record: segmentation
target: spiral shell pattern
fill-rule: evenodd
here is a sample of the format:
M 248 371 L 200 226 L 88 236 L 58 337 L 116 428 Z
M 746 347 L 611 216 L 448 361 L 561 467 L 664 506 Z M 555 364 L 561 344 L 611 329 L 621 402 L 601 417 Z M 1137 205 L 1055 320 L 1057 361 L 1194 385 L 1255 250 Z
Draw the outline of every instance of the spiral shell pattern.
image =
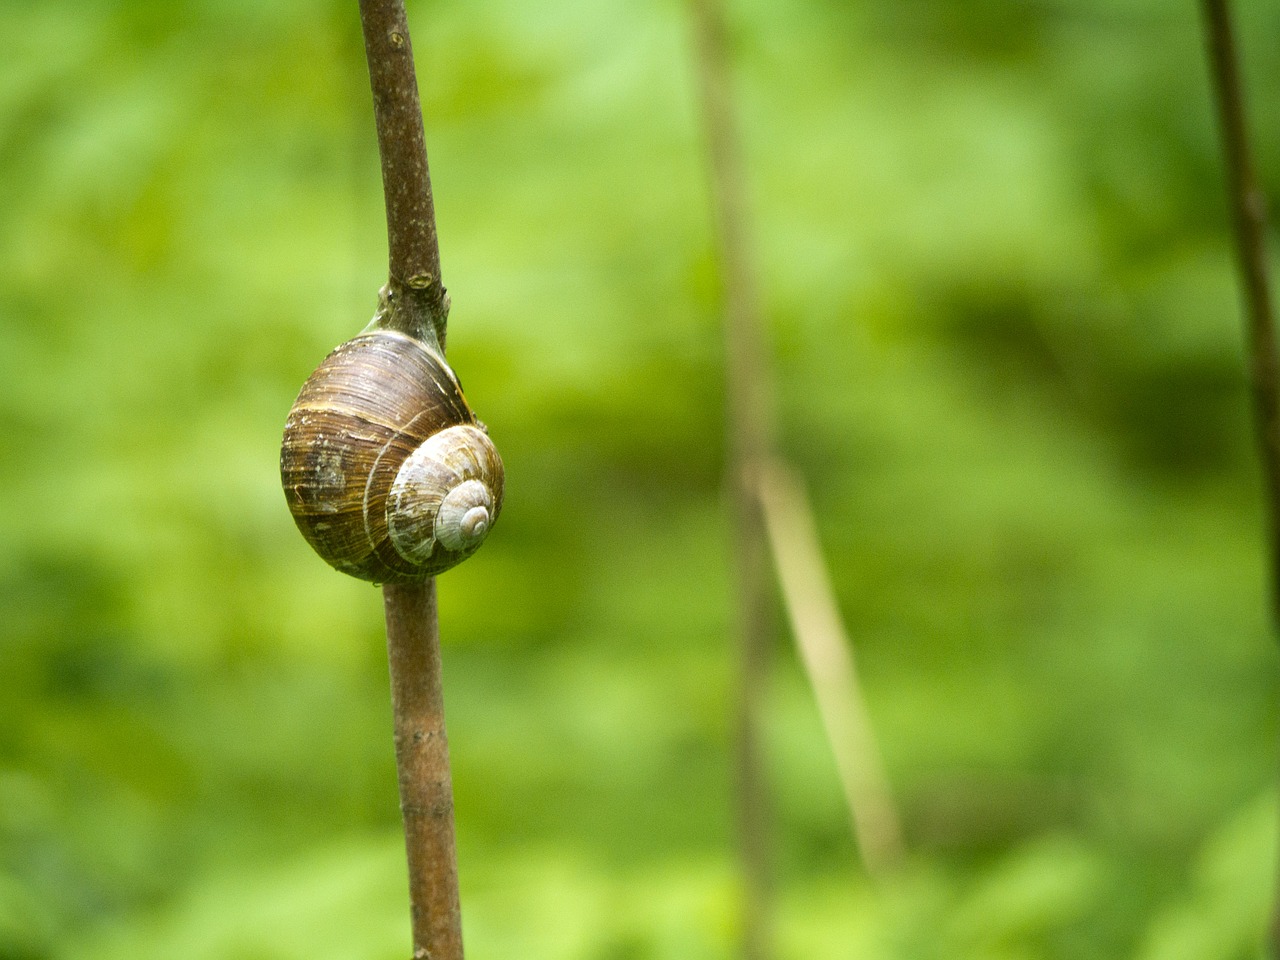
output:
M 281 453 L 281 475 L 286 498 L 299 530 L 323 559 L 342 572 L 373 582 L 412 582 L 441 573 L 475 551 L 497 519 L 503 496 L 503 469 L 498 453 L 468 406 L 456 377 L 441 357 L 423 342 L 396 332 L 378 331 L 361 335 L 336 347 L 305 383 L 287 419 Z

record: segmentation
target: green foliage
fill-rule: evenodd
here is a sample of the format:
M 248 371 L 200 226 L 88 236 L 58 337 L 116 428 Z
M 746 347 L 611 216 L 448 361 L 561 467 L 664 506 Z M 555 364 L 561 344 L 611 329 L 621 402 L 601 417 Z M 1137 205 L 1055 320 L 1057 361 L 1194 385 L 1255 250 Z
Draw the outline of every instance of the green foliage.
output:
M 787 449 L 806 473 L 911 846 L 903 871 L 875 889 L 859 873 L 830 757 L 795 657 L 780 637 L 768 733 L 777 804 L 783 960 L 1254 958 L 1274 863 L 1275 659 L 1266 628 L 1261 516 L 1217 151 L 1193 6 L 1159 3 L 749 2 L 734 4 L 738 86 Z M 380 187 L 354 2 L 11 3 L 0 10 L 0 371 L 0 959 L 389 958 L 404 956 L 407 926 L 378 594 L 325 569 L 294 531 L 276 484 L 278 434 L 297 387 L 327 350 L 365 325 L 385 267 Z M 453 315 L 450 355 L 507 460 L 509 501 L 488 546 L 440 584 L 468 955 L 527 960 L 720 960 L 732 956 L 736 920 L 729 729 L 733 694 L 717 285 L 683 4 L 426 0 L 411 7 Z M 1262 94 L 1278 76 L 1277 13 L 1257 4 L 1241 11 L 1263 169 L 1273 196 L 1280 185 L 1280 129 Z

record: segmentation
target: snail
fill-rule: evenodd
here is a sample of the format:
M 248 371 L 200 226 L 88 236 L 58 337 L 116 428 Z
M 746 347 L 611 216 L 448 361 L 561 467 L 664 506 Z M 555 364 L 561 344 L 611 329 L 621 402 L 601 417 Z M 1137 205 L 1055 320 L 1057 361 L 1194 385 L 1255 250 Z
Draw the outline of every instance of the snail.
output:
M 468 405 L 457 378 L 433 343 L 408 334 L 378 327 L 377 319 L 365 332 L 335 348 L 304 384 L 286 422 L 280 460 L 282 482 L 290 510 L 302 534 L 327 563 L 344 573 L 376 583 L 419 581 L 443 572 L 470 556 L 481 544 L 501 512 L 504 470 L 498 452 Z

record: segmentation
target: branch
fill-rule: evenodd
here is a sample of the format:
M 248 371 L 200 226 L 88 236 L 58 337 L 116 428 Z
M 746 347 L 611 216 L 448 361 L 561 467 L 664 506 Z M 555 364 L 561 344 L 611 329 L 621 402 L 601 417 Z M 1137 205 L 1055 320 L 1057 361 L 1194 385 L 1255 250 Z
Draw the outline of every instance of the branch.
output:
M 421 108 L 408 26 L 403 0 L 360 0 L 359 4 L 372 90 L 384 189 L 389 249 L 389 279 L 386 293 L 391 308 L 382 325 L 444 345 L 449 302 L 443 283 Z
M 1280 625 L 1280 383 L 1266 243 L 1266 201 L 1258 183 L 1251 158 L 1235 42 L 1226 0 L 1204 0 L 1203 5 L 1216 102 L 1224 152 L 1227 185 L 1232 207 L 1237 253 L 1247 316 L 1247 349 L 1255 411 L 1255 421 L 1266 486 L 1265 498 L 1269 516 L 1269 535 L 1273 624 Z
M 1247 352 L 1254 407 L 1255 428 L 1263 471 L 1269 557 L 1270 608 L 1273 631 L 1280 628 L 1280 366 L 1278 362 L 1266 240 L 1266 204 L 1252 162 L 1236 48 L 1227 0 L 1203 0 L 1202 4 L 1215 97 L 1225 161 L 1227 186 L 1232 206 L 1236 245 L 1247 316 Z M 1269 935 L 1272 956 L 1280 958 L 1280 896 L 1274 895 Z
M 731 103 L 723 13 L 717 0 L 693 0 L 697 55 L 722 280 L 727 391 L 728 484 L 733 507 L 740 682 L 735 734 L 739 836 L 744 885 L 742 924 L 743 949 L 745 960 L 764 960 L 771 955 L 774 906 L 767 789 L 761 735 L 772 633 L 767 541 L 756 491 L 756 473 L 762 456 L 771 445 L 771 396 L 755 278 L 746 237 L 746 194 Z
M 388 639 L 396 758 L 408 863 L 414 960 L 462 960 L 463 952 L 456 861 L 453 800 L 443 701 L 435 579 L 419 584 L 386 585 L 383 589 Z
M 414 960 L 463 960 L 452 791 L 444 714 L 435 581 L 431 579 L 419 584 L 383 586 L 398 779 L 408 866 Z M 448 300 L 443 284 L 416 75 L 403 0 L 360 0 L 360 12 L 371 83 L 385 197 L 389 247 L 389 276 L 376 322 L 445 347 Z
M 771 865 L 768 854 L 767 801 L 759 737 L 767 677 L 771 606 L 768 579 L 770 545 L 795 628 L 794 632 L 840 772 L 863 860 L 869 872 L 881 872 L 901 856 L 900 831 L 859 687 L 847 641 L 838 617 L 802 489 L 777 467 L 772 372 L 747 230 L 746 193 L 739 142 L 734 123 L 722 0 L 693 0 L 702 100 L 723 287 L 728 415 L 729 472 L 735 519 L 741 684 L 738 730 L 739 799 L 745 884 L 744 953 L 748 960 L 769 956 L 773 908 Z

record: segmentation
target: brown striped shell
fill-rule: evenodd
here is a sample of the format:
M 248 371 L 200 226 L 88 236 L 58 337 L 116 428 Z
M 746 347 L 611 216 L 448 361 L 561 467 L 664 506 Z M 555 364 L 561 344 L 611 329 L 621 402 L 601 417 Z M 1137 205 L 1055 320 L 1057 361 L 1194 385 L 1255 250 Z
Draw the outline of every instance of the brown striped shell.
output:
M 456 377 L 442 358 L 423 342 L 393 331 L 374 331 L 340 344 L 320 365 L 303 386 L 286 422 L 280 461 L 284 493 L 299 530 L 324 560 L 340 571 L 371 582 L 410 582 L 433 576 L 459 563 L 478 548 L 501 510 L 504 471 L 498 453 L 469 408 Z

